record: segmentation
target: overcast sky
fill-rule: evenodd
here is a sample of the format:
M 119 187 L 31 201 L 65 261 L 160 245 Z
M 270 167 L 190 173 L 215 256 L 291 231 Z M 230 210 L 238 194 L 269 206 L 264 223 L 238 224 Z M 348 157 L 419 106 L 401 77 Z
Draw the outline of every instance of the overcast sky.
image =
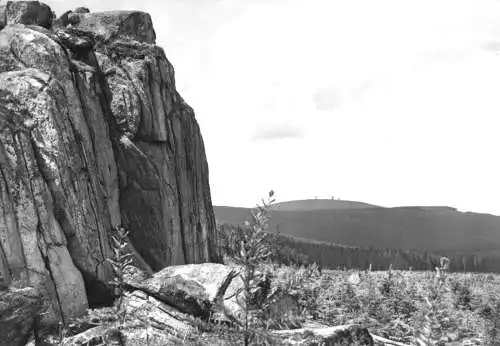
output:
M 486 0 L 228 0 L 56 1 L 47 1 L 57 13 L 84 5 L 95 11 L 111 9 L 140 9 L 152 14 L 158 41 L 175 67 L 178 90 L 195 110 L 202 132 L 208 157 L 213 204 L 250 207 L 273 188 L 279 200 L 337 197 L 387 206 L 414 205 L 447 205 L 467 210 L 500 214 L 500 15 L 500 1 Z

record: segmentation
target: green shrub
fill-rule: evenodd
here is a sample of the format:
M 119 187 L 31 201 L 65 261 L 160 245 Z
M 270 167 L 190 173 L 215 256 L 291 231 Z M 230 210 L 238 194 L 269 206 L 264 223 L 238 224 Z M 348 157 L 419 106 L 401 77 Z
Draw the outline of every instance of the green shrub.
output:
M 238 232 L 234 233 L 237 251 L 233 254 L 232 259 L 236 265 L 241 266 L 240 276 L 243 282 L 243 286 L 237 297 L 243 297 L 237 301 L 243 309 L 244 313 L 243 319 L 244 337 L 244 344 L 249 345 L 253 334 L 249 332 L 251 327 L 256 319 L 256 311 L 262 310 L 266 299 L 270 289 L 270 276 L 265 274 L 261 269 L 264 262 L 271 254 L 271 249 L 266 241 L 267 235 L 266 230 L 270 216 L 270 208 L 274 200 L 274 192 L 270 191 L 267 202 L 262 199 L 262 205 L 259 205 L 251 211 L 252 221 L 245 224 L 246 228 L 239 228 Z
M 483 330 L 482 334 L 486 344 L 491 345 L 500 345 L 500 299 L 497 293 L 491 293 L 487 294 L 478 310 L 479 315 L 484 319 L 483 326 L 482 325 Z
M 125 312 L 122 308 L 123 298 L 125 291 L 125 274 L 127 270 L 133 263 L 133 254 L 127 253 L 126 249 L 128 246 L 128 234 L 129 232 L 122 227 L 119 227 L 113 230 L 113 234 L 111 235 L 113 256 L 106 260 L 111 263 L 115 277 L 110 283 L 115 289 L 115 293 L 118 298 L 116 306 L 118 314 L 122 315 L 122 318 L 125 319 Z
M 473 298 L 472 293 L 469 282 L 463 282 L 456 280 L 451 281 L 450 285 L 451 291 L 454 295 L 454 308 L 461 309 L 472 310 L 472 304 Z

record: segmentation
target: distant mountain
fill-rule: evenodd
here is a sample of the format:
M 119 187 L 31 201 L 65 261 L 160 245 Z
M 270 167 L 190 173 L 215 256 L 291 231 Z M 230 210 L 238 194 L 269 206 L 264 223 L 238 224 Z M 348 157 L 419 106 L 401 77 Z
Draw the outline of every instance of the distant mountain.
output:
M 277 203 L 273 206 L 273 210 L 288 211 L 299 211 L 322 210 L 338 210 L 353 209 L 376 208 L 381 208 L 381 207 L 361 202 L 340 200 L 318 199 L 309 199 L 307 200 L 300 200 L 283 202 Z
M 425 251 L 448 255 L 461 254 L 500 255 L 500 217 L 493 215 L 458 211 L 454 208 L 441 206 L 435 207 L 422 207 L 416 206 L 408 207 L 386 208 L 359 202 L 332 200 L 305 200 L 278 203 L 273 209 L 269 231 L 273 232 L 277 230 L 281 233 L 304 238 L 352 246 Z M 249 219 L 249 209 L 229 207 L 214 206 L 216 218 L 219 223 L 240 224 Z

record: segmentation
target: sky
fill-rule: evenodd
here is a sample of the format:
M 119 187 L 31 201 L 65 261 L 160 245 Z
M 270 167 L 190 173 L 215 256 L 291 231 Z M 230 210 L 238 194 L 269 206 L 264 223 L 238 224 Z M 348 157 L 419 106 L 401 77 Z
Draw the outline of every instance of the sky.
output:
M 45 1 L 58 13 L 85 5 L 93 11 L 116 9 L 137 9 L 151 13 L 157 36 L 157 44 L 163 47 L 176 72 L 177 89 L 194 109 L 203 135 L 209 165 L 212 200 L 215 205 L 253 206 L 273 188 L 278 201 L 314 198 L 334 198 L 361 201 L 388 207 L 408 205 L 448 205 L 461 210 L 500 214 L 500 116 L 500 0 L 181 0 L 155 1 L 79 0 L 61 1 Z

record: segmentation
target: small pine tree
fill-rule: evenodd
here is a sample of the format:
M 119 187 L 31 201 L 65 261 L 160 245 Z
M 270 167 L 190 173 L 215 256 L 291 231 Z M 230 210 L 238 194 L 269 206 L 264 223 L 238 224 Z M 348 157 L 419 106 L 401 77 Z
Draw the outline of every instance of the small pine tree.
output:
M 262 200 L 262 205 L 258 205 L 251 213 L 252 221 L 245 223 L 246 229 L 239 233 L 239 250 L 233 257 L 234 262 L 242 267 L 241 277 L 243 282 L 243 286 L 241 292 L 243 298 L 240 304 L 243 308 L 244 314 L 243 318 L 244 338 L 244 344 L 249 346 L 250 338 L 250 320 L 253 307 L 260 304 L 256 300 L 257 295 L 262 297 L 258 300 L 266 299 L 261 294 L 262 288 L 258 284 L 265 281 L 265 274 L 258 273 L 258 269 L 263 262 L 272 254 L 267 240 L 268 234 L 264 231 L 267 228 L 270 217 L 270 208 L 274 200 L 274 192 L 270 191 L 269 196 L 267 201 Z
M 122 227 L 117 227 L 112 234 L 112 243 L 113 257 L 106 260 L 111 263 L 113 271 L 115 275 L 113 279 L 110 283 L 115 289 L 115 293 L 118 297 L 118 301 L 116 305 L 117 311 L 119 314 L 123 314 L 123 319 L 125 319 L 125 313 L 122 309 L 122 306 L 125 289 L 125 274 L 127 270 L 133 263 L 133 255 L 126 252 L 126 248 L 128 245 L 128 236 L 129 232 Z
M 430 288 L 430 295 L 424 298 L 426 304 L 423 324 L 420 330 L 416 332 L 415 341 L 418 345 L 431 345 L 440 346 L 445 344 L 446 337 L 443 322 L 441 319 L 441 306 L 443 298 L 443 294 L 449 289 L 446 284 L 446 275 L 451 263 L 447 257 L 441 257 L 439 267 L 435 267 L 436 274 L 433 284 Z

